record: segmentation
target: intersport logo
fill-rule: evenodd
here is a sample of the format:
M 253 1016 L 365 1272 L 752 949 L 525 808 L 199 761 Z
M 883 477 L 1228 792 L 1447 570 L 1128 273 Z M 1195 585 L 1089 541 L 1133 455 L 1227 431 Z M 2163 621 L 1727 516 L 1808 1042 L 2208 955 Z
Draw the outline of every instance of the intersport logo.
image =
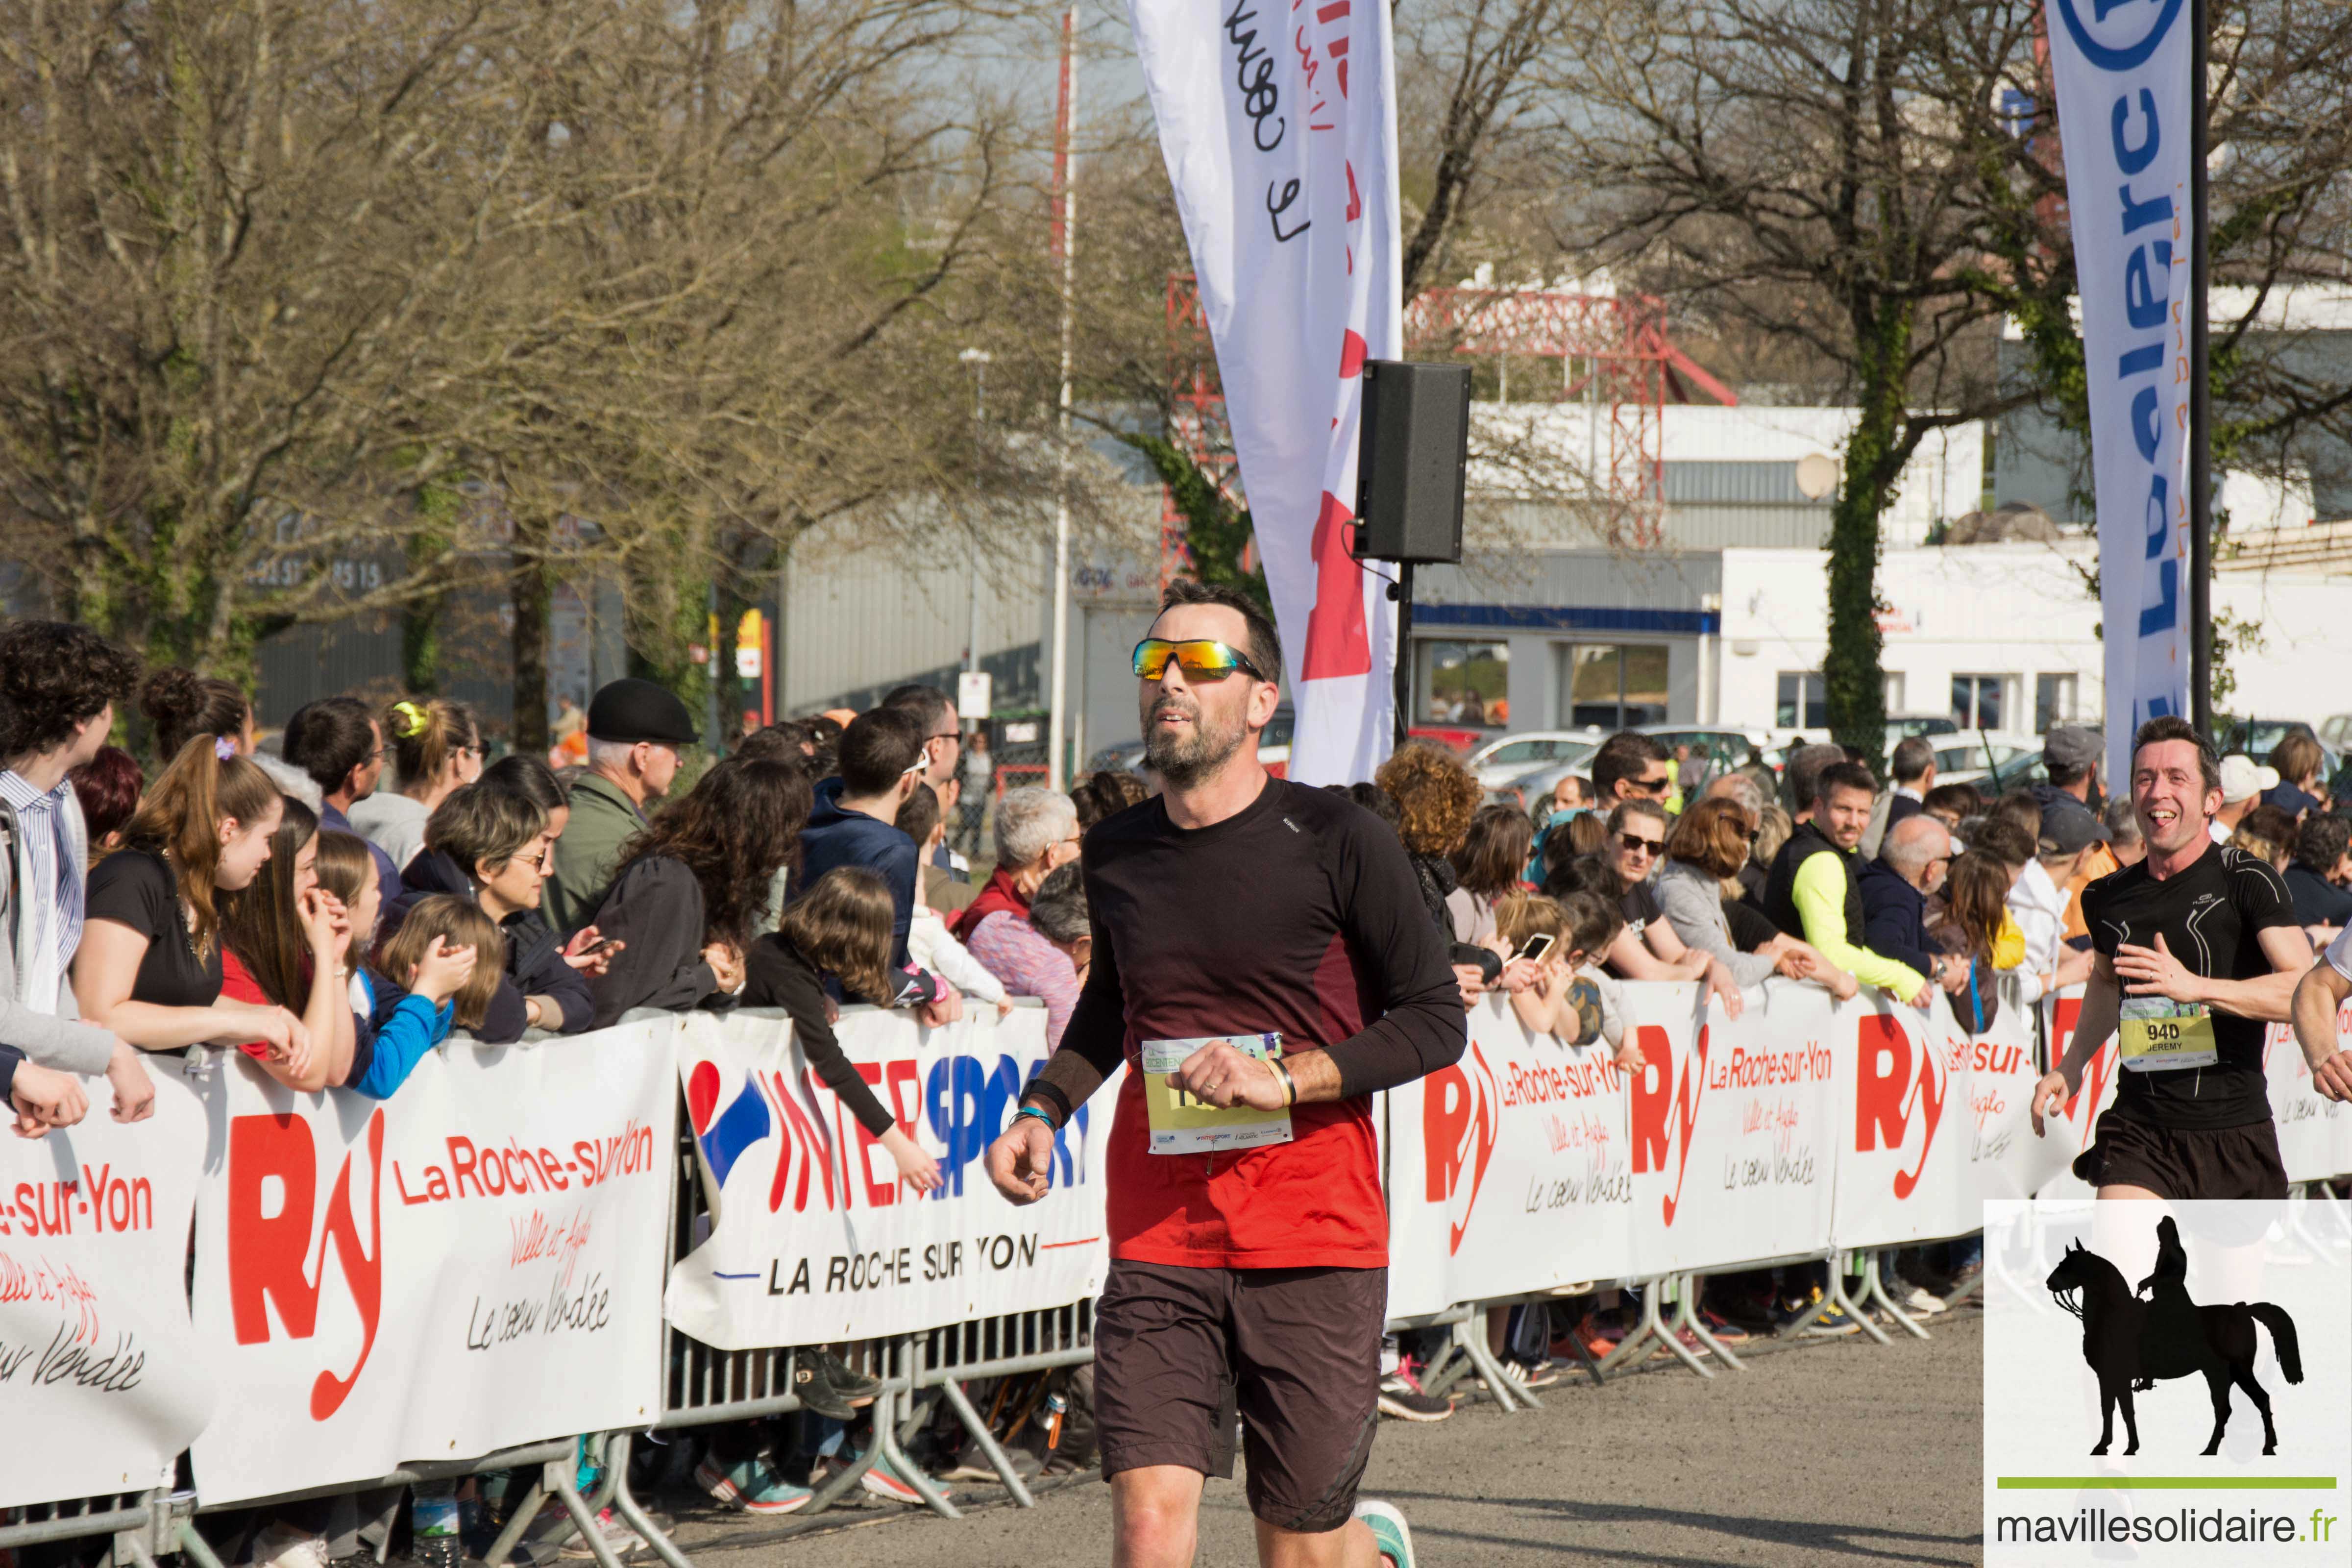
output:
M 272 1338 L 269 1310 L 273 1307 L 289 1340 L 306 1341 L 314 1336 L 330 1247 L 362 1328 L 358 1357 L 345 1376 L 322 1369 L 313 1384 L 310 1406 L 312 1420 L 322 1423 L 334 1415 L 353 1390 L 375 1343 L 382 1306 L 383 1257 L 381 1217 L 385 1112 L 378 1107 L 366 1126 L 364 1236 L 352 1195 L 355 1152 L 346 1152 L 323 1208 L 316 1203 L 318 1178 L 316 1144 L 309 1122 L 295 1114 L 247 1114 L 231 1119 L 227 1144 L 227 1249 L 228 1289 L 236 1341 L 239 1345 L 266 1343 Z M 319 1253 L 315 1268 L 305 1267 L 315 1243 Z
M 1871 1015 L 1857 1020 L 1858 1065 L 1855 1093 L 1855 1152 L 1869 1153 L 1881 1147 L 1898 1153 L 1907 1142 L 1915 1116 L 1924 1124 L 1916 1160 L 1907 1171 L 1898 1168 L 1891 1182 L 1895 1198 L 1906 1200 L 1918 1186 L 1937 1134 L 1948 1089 L 1948 1070 L 1931 1044 L 1923 1039 L 1916 1046 L 1900 1021 L 1885 1015 Z
M 1700 1026 L 1693 1050 L 1677 1054 L 1664 1026 L 1640 1024 L 1635 1031 L 1645 1066 L 1632 1078 L 1630 1110 L 1633 1171 L 1636 1175 L 1664 1171 L 1669 1150 L 1674 1153 L 1674 1188 L 1662 1196 L 1662 1223 L 1671 1228 L 1679 1209 L 1699 1103 L 1704 1091 L 1710 1034 L 1706 1026 Z
M 1444 1205 L 1450 1224 L 1449 1255 L 1458 1254 L 1499 1135 L 1500 1093 L 1496 1077 L 1474 1040 L 1461 1063 L 1439 1069 L 1424 1081 L 1423 1100 L 1426 1201 Z

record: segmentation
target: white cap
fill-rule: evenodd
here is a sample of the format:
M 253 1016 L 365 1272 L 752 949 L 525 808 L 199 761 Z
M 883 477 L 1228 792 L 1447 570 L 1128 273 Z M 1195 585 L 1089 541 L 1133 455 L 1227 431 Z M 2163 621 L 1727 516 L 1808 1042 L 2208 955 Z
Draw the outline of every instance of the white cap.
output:
M 2221 758 L 2220 769 L 2221 787 L 2224 805 L 2230 805 L 2253 797 L 2279 784 L 2282 777 L 2275 768 L 2255 763 L 2245 754 L 2232 753 Z

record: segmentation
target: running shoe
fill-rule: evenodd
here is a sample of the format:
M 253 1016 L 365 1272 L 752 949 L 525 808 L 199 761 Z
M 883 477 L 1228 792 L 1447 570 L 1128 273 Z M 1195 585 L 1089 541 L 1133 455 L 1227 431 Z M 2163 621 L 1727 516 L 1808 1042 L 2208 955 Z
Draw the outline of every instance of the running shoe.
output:
M 867 1494 L 891 1501 L 919 1506 L 926 1504 L 924 1497 L 910 1484 L 898 1474 L 887 1458 L 880 1458 L 862 1475 L 860 1486 Z M 950 1495 L 951 1489 L 934 1479 L 931 1485 L 943 1497 Z
M 1351 1517 L 1364 1521 L 1373 1535 L 1379 1552 L 1392 1568 L 1416 1568 L 1411 1532 L 1403 1515 L 1394 1505 L 1380 1500 L 1360 1498 L 1354 1507 Z
M 1713 1354 L 1712 1349 L 1700 1340 L 1691 1329 L 1686 1327 L 1673 1331 L 1677 1342 L 1695 1358 L 1704 1358 Z M 1661 1342 L 1654 1350 L 1650 1357 L 1652 1361 L 1678 1359 L 1664 1343 Z
M 1596 1310 L 1586 1315 L 1574 1331 L 1575 1339 L 1583 1344 L 1587 1353 L 1597 1362 L 1614 1352 L 1622 1342 L 1626 1331 L 1622 1325 L 1604 1318 Z M 1574 1354 L 1571 1346 L 1568 1353 Z
M 1401 1362 L 1398 1370 L 1381 1378 L 1377 1405 L 1381 1413 L 1392 1417 L 1420 1423 L 1433 1423 L 1449 1418 L 1455 1411 L 1452 1399 L 1433 1397 L 1423 1391 L 1410 1357 Z
M 1509 1369 L 1521 1384 L 1531 1390 L 1555 1385 L 1561 1381 L 1562 1371 L 1557 1363 L 1548 1357 L 1542 1363 L 1512 1363 Z
M 807 1504 L 813 1495 L 812 1489 L 785 1481 L 762 1459 L 756 1457 L 722 1468 L 714 1459 L 705 1458 L 694 1471 L 696 1482 L 720 1502 L 748 1513 L 761 1515 L 779 1515 L 793 1512 Z
M 1980 1261 L 1964 1266 L 1953 1274 L 1946 1292 L 1947 1299 L 1957 1295 L 1980 1279 L 1983 1272 L 1983 1266 Z
M 1889 1297 L 1908 1312 L 1916 1315 L 1934 1315 L 1949 1310 L 1945 1302 L 1921 1287 L 1913 1286 L 1906 1289 L 1898 1286 L 1888 1291 Z
M 940 1479 L 1001 1484 L 1002 1479 L 985 1453 L 976 1442 L 967 1441 L 959 1451 L 954 1464 L 940 1472 Z M 1016 1477 L 1025 1482 L 1034 1479 L 1044 1468 L 1042 1462 L 1025 1447 L 1015 1447 L 1003 1450 Z
M 594 1525 L 604 1545 L 616 1559 L 625 1562 L 635 1554 L 646 1550 L 647 1542 L 608 1507 L 596 1516 Z M 561 1557 L 570 1560 L 593 1560 L 598 1554 L 584 1536 L 576 1531 L 560 1547 Z
M 324 1538 L 282 1520 L 276 1520 L 256 1538 L 251 1550 L 252 1568 L 328 1568 L 330 1561 L 328 1543 Z
M 802 1408 L 821 1415 L 845 1422 L 855 1418 L 855 1409 L 832 1383 L 822 1353 L 809 1354 L 795 1354 L 792 1376 L 792 1391 L 801 1403 Z
M 1859 1327 L 1841 1306 L 1831 1305 L 1801 1331 L 1804 1336 L 1818 1338 L 1841 1337 L 1859 1333 Z
M 1728 1347 L 1748 1343 L 1752 1337 L 1748 1331 L 1711 1309 L 1702 1309 L 1698 1314 L 1699 1321 L 1716 1340 Z
M 802 1354 L 812 1354 L 833 1391 L 852 1407 L 860 1407 L 871 1403 L 882 1387 L 882 1381 L 855 1371 L 842 1358 L 829 1351 L 820 1350 L 814 1352 L 803 1352 Z

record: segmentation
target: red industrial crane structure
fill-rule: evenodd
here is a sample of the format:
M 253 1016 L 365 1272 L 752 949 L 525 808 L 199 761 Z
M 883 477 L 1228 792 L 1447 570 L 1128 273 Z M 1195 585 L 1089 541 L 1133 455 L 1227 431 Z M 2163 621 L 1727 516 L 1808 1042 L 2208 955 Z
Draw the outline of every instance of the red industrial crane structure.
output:
M 1423 357 L 1444 353 L 1564 362 L 1552 402 L 1591 404 L 1608 429 L 1605 444 L 1596 440 L 1593 489 L 1601 504 L 1604 537 L 1629 547 L 1653 547 L 1660 541 L 1663 518 L 1663 410 L 1667 402 L 1689 402 L 1694 386 L 1726 406 L 1738 403 L 1734 393 L 1676 348 L 1667 336 L 1664 303 L 1658 297 L 1458 287 L 1425 289 L 1405 306 L 1407 351 Z M 1230 495 L 1234 477 L 1234 450 L 1209 337 L 1192 274 L 1172 274 L 1165 296 L 1172 437 Z M 1160 574 L 1164 584 L 1185 566 L 1183 521 L 1164 493 Z

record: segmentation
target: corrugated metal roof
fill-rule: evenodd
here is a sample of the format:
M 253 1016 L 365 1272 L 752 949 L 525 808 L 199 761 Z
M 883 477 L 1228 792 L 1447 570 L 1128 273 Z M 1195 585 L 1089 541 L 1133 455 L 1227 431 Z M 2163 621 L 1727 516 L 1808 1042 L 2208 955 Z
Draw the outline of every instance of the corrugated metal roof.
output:
M 1670 506 L 1680 503 L 1761 503 L 1821 506 L 1826 503 L 1809 500 L 1797 487 L 1795 461 L 1744 460 L 1676 460 L 1663 463 L 1663 496 Z

